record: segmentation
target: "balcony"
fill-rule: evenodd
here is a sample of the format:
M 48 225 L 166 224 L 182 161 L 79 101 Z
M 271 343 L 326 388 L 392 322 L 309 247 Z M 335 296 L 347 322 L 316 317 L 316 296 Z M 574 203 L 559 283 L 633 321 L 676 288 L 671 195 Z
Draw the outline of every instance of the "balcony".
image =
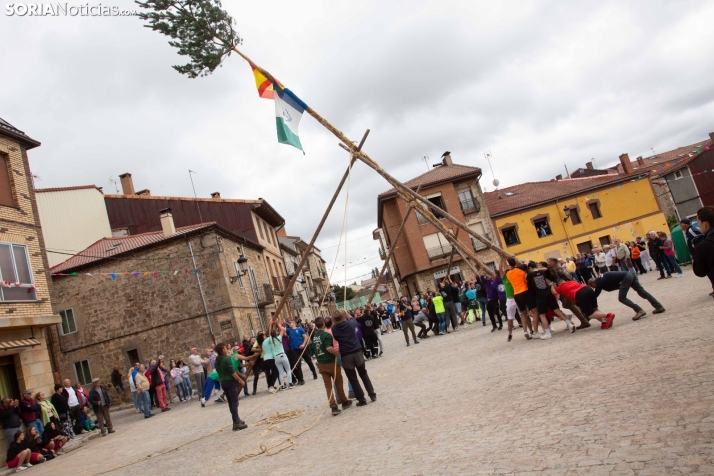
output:
M 442 246 L 427 249 L 427 254 L 430 260 L 434 260 L 442 258 L 449 256 L 452 250 L 452 246 L 449 244 L 440 245 Z
M 283 295 L 285 292 L 289 283 L 290 278 L 284 277 L 272 277 L 272 287 L 273 293 L 279 295 Z
M 319 269 L 314 273 L 312 273 L 312 277 L 313 281 L 318 282 L 323 282 L 328 280 L 327 272 L 323 269 Z
M 260 285 L 256 291 L 256 299 L 258 307 L 263 307 L 267 305 L 273 304 L 275 301 L 274 295 L 273 288 L 270 284 L 263 284 L 261 289 Z
M 464 214 L 477 213 L 480 211 L 480 207 L 477 201 L 473 199 L 469 199 L 460 202 L 461 209 Z

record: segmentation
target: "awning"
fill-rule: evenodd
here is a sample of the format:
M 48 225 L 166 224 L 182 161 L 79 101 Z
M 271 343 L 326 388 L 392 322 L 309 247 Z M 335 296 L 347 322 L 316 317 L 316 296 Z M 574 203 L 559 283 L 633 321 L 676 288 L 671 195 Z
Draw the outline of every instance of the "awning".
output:
M 9 350 L 28 347 L 32 347 L 41 345 L 40 341 L 31 337 L 30 339 L 27 339 L 11 341 L 0 342 L 0 350 L 8 351 Z

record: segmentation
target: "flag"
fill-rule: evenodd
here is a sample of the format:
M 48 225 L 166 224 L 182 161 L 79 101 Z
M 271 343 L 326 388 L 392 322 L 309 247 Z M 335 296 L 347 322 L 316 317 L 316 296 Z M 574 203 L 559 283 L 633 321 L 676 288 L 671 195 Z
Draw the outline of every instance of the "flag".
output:
M 298 128 L 300 120 L 304 111 L 308 106 L 293 93 L 288 89 L 282 87 L 279 83 L 274 85 L 274 89 L 275 93 L 274 97 L 276 116 L 276 122 L 278 139 L 279 143 L 288 144 L 297 148 L 303 150 L 298 134 Z
M 259 94 L 260 98 L 270 99 L 274 99 L 274 90 L 273 83 L 264 76 L 260 71 L 255 68 L 251 66 L 253 73 L 255 77 L 256 84 Z M 278 81 L 278 85 L 282 87 L 282 84 Z

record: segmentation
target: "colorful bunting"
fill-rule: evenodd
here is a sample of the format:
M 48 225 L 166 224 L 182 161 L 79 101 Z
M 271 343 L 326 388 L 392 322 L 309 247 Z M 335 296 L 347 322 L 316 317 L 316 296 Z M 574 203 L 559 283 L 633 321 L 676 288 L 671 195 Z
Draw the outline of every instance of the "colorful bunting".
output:
M 109 276 L 112 281 L 116 281 L 118 276 L 122 275 L 129 276 L 133 276 L 134 278 L 145 277 L 149 276 L 154 277 L 166 275 L 171 275 L 175 276 L 181 272 L 178 270 L 172 272 L 167 270 L 155 271 L 133 272 L 126 271 L 122 272 L 98 273 L 80 273 L 76 272 L 66 273 L 52 273 L 51 276 L 88 276 L 92 277 L 105 276 Z M 7 281 L 3 282 L 0 282 L 0 286 L 9 287 L 13 287 L 28 286 L 17 283 L 13 283 Z M 183 271 L 184 276 L 188 274 L 190 270 L 187 269 Z M 200 273 L 198 269 L 191 270 L 196 274 Z

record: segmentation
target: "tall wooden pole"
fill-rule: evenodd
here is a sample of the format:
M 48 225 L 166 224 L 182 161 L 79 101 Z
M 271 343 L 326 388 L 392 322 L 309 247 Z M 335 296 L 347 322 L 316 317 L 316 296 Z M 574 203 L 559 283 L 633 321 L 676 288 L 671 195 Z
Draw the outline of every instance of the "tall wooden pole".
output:
M 356 159 L 354 155 L 350 159 L 349 165 L 342 178 L 317 227 L 310 242 L 307 247 L 301 259 L 295 272 L 289 282 L 284 293 L 279 302 L 275 312 L 275 316 L 279 316 L 281 311 L 290 295 L 294 285 L 299 275 L 300 270 L 302 270 L 305 264 L 317 238 L 340 192 L 350 173 L 350 170 Z M 368 129 L 365 133 L 359 145 L 354 148 L 357 153 L 364 144 L 370 131 Z
M 450 255 L 446 270 L 446 274 L 444 280 L 451 277 L 449 276 L 451 275 L 450 271 L 453 260 L 454 254 L 457 249 L 456 247 L 452 245 L 452 249 Z M 458 234 L 460 230 L 458 228 L 455 235 L 456 240 L 457 238 L 458 240 Z
M 305 111 L 318 121 L 324 127 L 335 135 L 354 156 L 359 159 L 379 174 L 396 189 L 408 195 L 422 203 L 427 208 L 426 212 L 419 212 L 425 215 L 431 215 L 430 209 L 435 211 L 447 219 L 482 243 L 489 249 L 493 250 L 501 256 L 507 258 L 512 256 L 487 239 L 476 233 L 451 215 L 415 192 L 410 188 L 400 182 L 383 169 L 373 160 L 350 141 L 348 137 L 311 108 L 309 106 Z M 259 66 L 234 46 L 233 51 L 246 60 L 249 64 L 260 72 L 269 80 L 275 83 L 275 78 L 268 72 Z

